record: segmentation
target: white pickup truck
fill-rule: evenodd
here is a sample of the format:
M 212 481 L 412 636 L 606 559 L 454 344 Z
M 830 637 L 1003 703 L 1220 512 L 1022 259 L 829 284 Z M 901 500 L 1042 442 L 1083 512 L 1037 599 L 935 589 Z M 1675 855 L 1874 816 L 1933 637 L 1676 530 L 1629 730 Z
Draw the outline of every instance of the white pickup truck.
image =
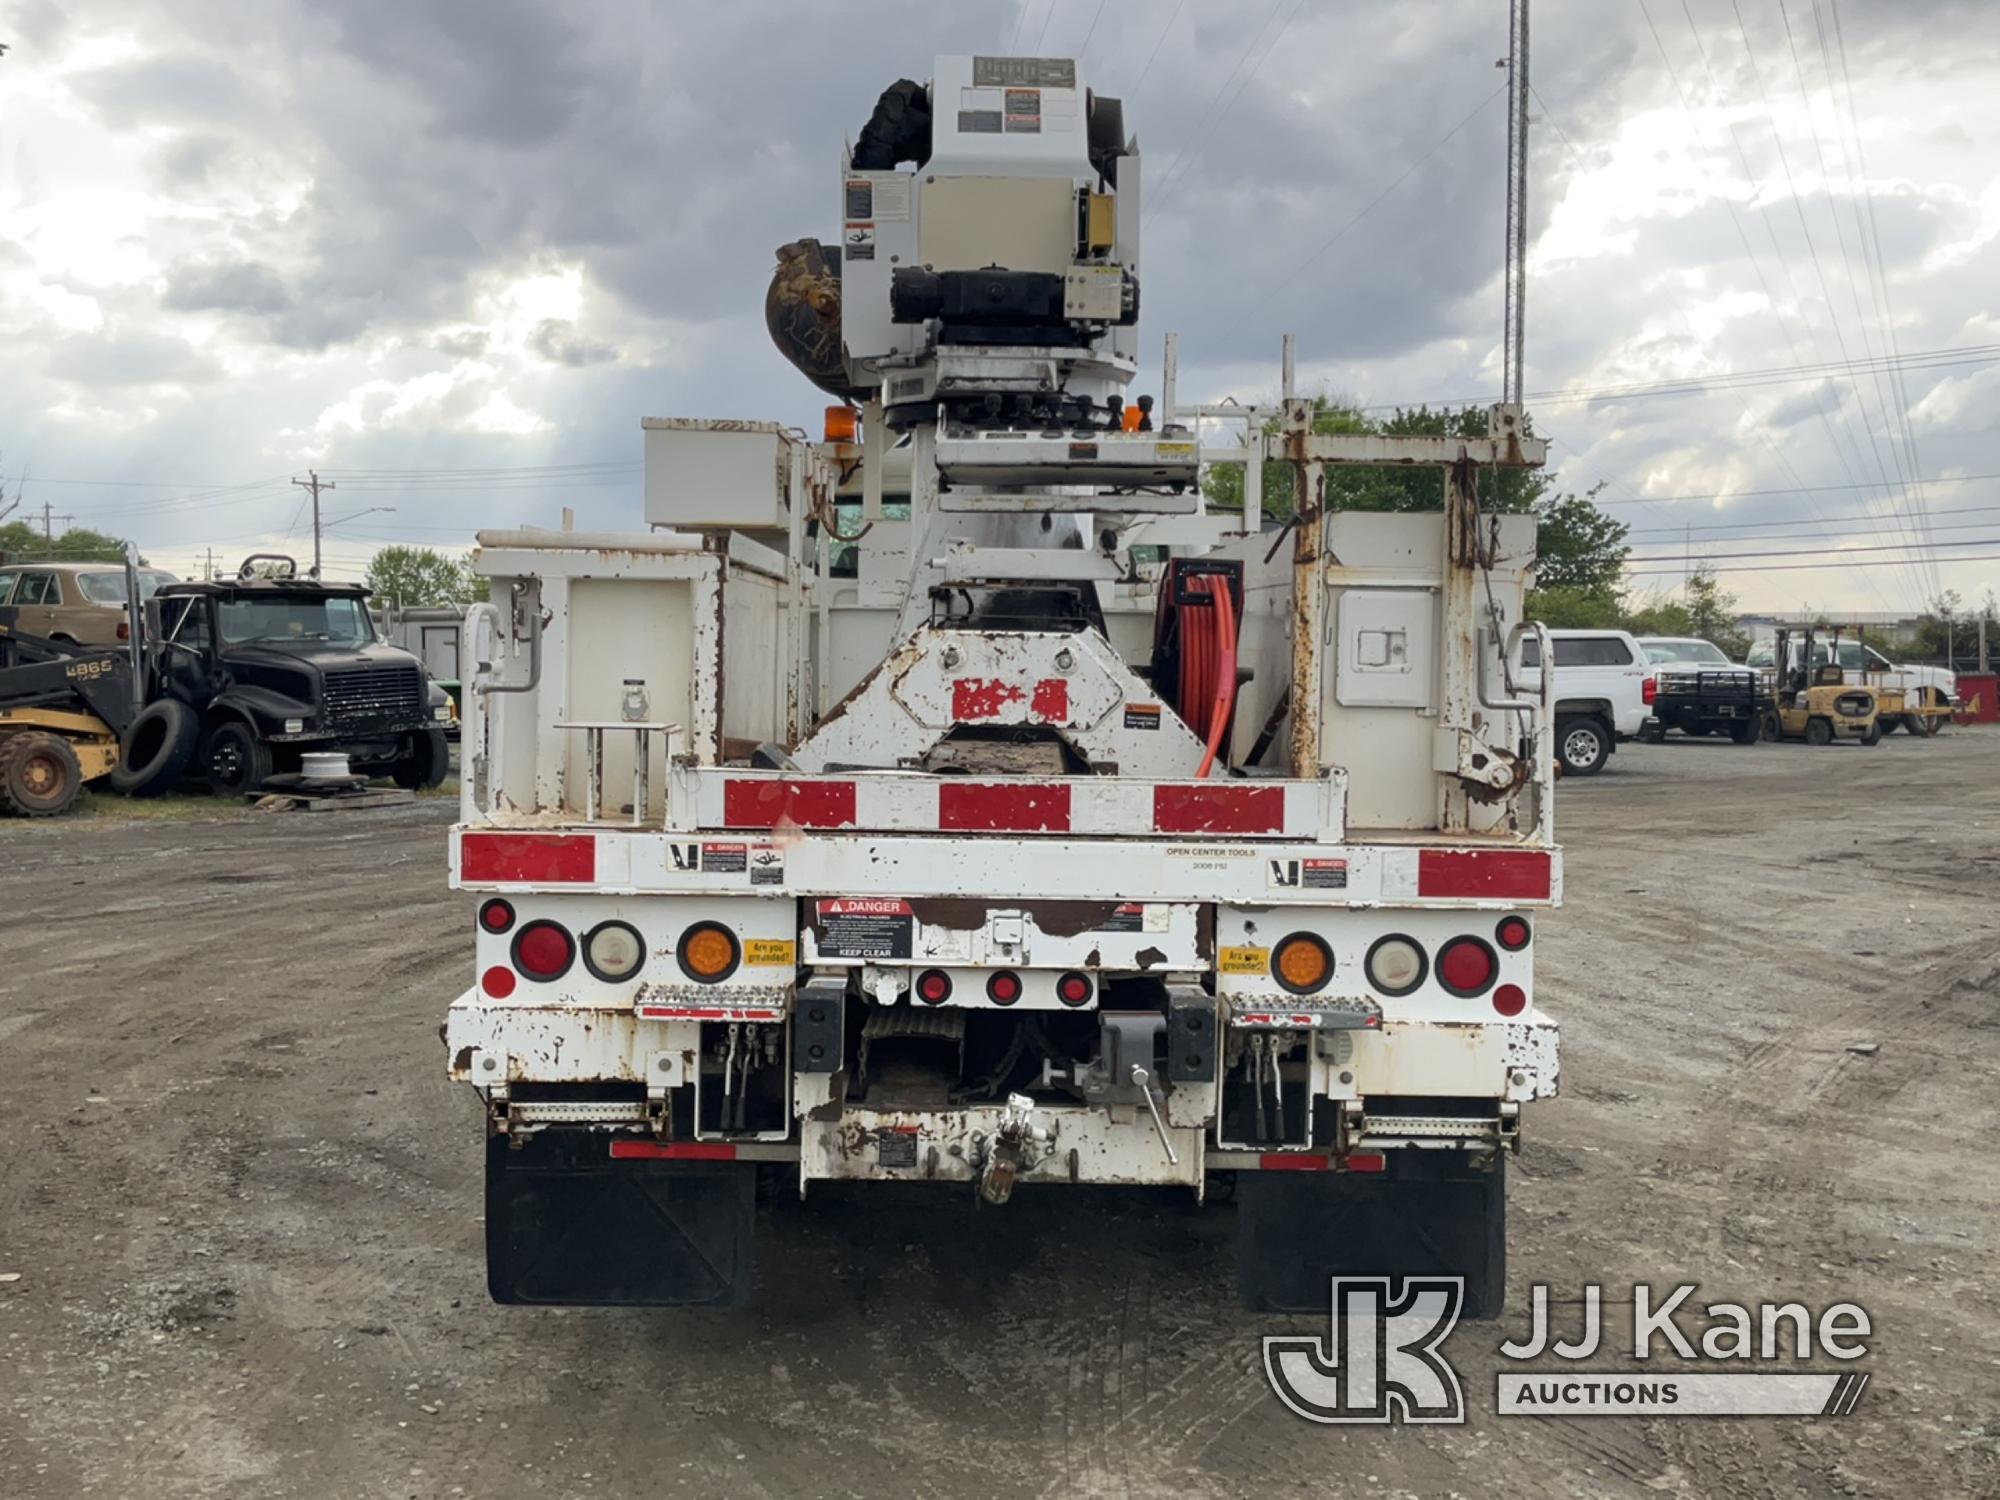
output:
M 1924 665 L 1897 665 L 1862 640 L 1840 639 L 1831 644 L 1846 683 L 1869 686 L 1886 693 L 1900 693 L 1905 706 L 1931 710 L 1927 713 L 1910 712 L 1892 716 L 1891 705 L 1884 705 L 1884 729 L 1899 727 L 1916 736 L 1934 735 L 1943 721 L 1943 711 L 1959 706 L 1955 674 L 1947 668 Z M 1757 643 L 1746 656 L 1746 665 L 1754 669 L 1774 666 L 1774 642 L 1767 640 Z M 1829 642 L 1819 640 L 1814 647 L 1814 666 L 1829 662 Z M 1793 646 L 1794 657 L 1800 648 L 1796 637 Z
M 1552 629 L 1554 665 L 1555 752 L 1566 775 L 1595 775 L 1613 752 L 1617 741 L 1636 737 L 1651 716 L 1652 673 L 1646 653 L 1630 632 L 1608 629 Z M 1522 677 L 1530 690 L 1540 689 L 1540 661 L 1535 641 L 1523 642 Z

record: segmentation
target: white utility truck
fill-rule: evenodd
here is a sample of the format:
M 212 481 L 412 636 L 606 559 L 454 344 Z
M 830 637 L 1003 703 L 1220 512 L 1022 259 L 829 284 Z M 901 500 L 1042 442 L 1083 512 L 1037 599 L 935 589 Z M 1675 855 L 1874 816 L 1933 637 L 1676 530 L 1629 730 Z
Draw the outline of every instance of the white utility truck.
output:
M 448 1069 L 485 1103 L 489 1290 L 503 1303 L 704 1304 L 748 1297 L 757 1179 L 781 1176 L 802 1197 L 821 1184 L 919 1183 L 1001 1204 L 1014 1192 L 1147 1184 L 1193 1195 L 1232 1181 L 1241 1292 L 1254 1308 L 1325 1307 L 1330 1273 L 1463 1275 L 1468 1315 L 1495 1315 L 1504 1284 L 1504 1176 L 1525 1104 L 1557 1092 L 1559 1033 L 1534 996 L 1535 919 L 1562 894 L 1553 828 L 1550 700 L 1519 689 L 1522 645 L 1548 636 L 1521 617 L 1534 520 L 1480 509 L 1494 470 L 1542 462 L 1519 409 L 1495 406 L 1485 438 L 1315 435 L 1286 342 L 1279 406 L 1177 405 L 1171 338 L 1159 402 L 1123 400 L 1137 363 L 1142 163 L 1119 112 L 1068 59 L 948 55 L 928 83 L 892 86 L 827 187 L 842 216 L 839 253 L 808 240 L 783 249 L 767 315 L 787 356 L 837 397 L 826 442 L 758 421 L 646 419 L 645 531 L 482 533 L 475 567 L 491 591 L 467 620 L 462 820 L 451 835 L 451 881 L 477 897 L 472 984 L 447 1013 Z M 1322 507 L 1331 465 L 1414 465 L 1445 472 L 1442 514 L 1358 514 Z M 1293 464 L 1300 504 L 1281 529 L 1261 524 L 1263 463 Z M 1246 464 L 1244 510 L 1207 512 L 1198 483 L 1203 463 Z

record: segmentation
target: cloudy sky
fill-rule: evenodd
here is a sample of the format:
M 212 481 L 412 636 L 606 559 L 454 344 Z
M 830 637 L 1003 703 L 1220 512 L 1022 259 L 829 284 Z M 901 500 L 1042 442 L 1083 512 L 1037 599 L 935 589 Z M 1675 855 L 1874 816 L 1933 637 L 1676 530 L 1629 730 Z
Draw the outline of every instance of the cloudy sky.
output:
M 268 546 L 310 552 L 296 474 L 331 476 L 329 572 L 356 577 L 373 547 L 394 541 L 460 548 L 481 525 L 554 521 L 566 504 L 591 528 L 637 525 L 641 415 L 717 415 L 815 423 L 823 399 L 770 348 L 760 312 L 774 246 L 804 234 L 834 237 L 839 149 L 896 76 L 926 77 L 935 53 L 988 50 L 1080 56 L 1087 83 L 1123 98 L 1147 171 L 1146 345 L 1179 330 L 1185 396 L 1274 396 L 1279 335 L 1297 331 L 1304 379 L 1367 403 L 1495 397 L 1499 388 L 1506 8 L 1500 0 L 1027 0 L 1023 3 L 655 4 L 0 0 L 0 474 L 32 510 L 137 538 L 153 560 L 184 570 Z M 2000 576 L 2000 5 L 1923 0 L 1536 0 L 1527 389 L 1567 486 L 1589 487 L 1636 531 L 1635 587 L 1675 584 L 1689 552 L 1719 557 L 1745 606 L 1904 610 L 1944 586 L 1977 598 Z

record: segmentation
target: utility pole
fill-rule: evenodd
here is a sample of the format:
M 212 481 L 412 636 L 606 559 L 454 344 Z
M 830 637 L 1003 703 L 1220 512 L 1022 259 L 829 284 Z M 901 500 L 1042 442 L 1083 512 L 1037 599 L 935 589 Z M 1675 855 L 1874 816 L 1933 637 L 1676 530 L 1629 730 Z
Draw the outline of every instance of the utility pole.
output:
M 204 572 L 204 581 L 213 581 L 215 576 L 213 561 L 213 550 L 212 546 L 205 549 Z
M 72 521 L 76 519 L 72 514 L 56 515 L 52 513 L 52 503 L 45 501 L 42 507 L 45 537 L 52 546 L 55 539 L 53 527 L 56 521 Z
M 310 491 L 313 517 L 313 536 L 314 556 L 311 577 L 317 580 L 321 574 L 321 550 L 322 546 L 320 496 L 322 490 L 333 490 L 338 486 L 332 481 L 320 481 L 315 470 L 309 470 L 309 481 L 290 480 L 293 485 Z
M 1507 61 L 1509 92 L 1503 334 L 1503 402 L 1518 403 L 1523 397 L 1527 159 L 1529 84 L 1529 0 L 1510 0 L 1510 49 Z

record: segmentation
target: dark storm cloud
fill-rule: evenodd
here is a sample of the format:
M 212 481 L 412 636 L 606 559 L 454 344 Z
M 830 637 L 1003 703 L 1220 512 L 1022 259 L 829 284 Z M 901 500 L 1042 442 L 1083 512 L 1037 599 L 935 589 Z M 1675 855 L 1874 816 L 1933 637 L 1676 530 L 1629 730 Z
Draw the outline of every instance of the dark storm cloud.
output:
M 268 267 L 254 262 L 235 262 L 226 264 L 177 266 L 170 272 L 160 305 L 173 310 L 272 314 L 290 309 L 293 300 L 278 275 Z
M 528 347 L 544 360 L 572 367 L 581 367 L 615 360 L 619 355 L 615 346 L 604 342 L 591 340 L 581 335 L 574 324 L 566 321 L 550 319 L 540 323 L 528 338 Z
M 1770 426 L 1783 429 L 1814 419 L 1821 414 L 1839 411 L 1847 399 L 1851 387 L 1829 381 L 1803 388 L 1780 399 L 1762 419 Z
M 181 339 L 139 331 L 99 335 L 72 335 L 51 346 L 44 362 L 48 375 L 87 388 L 141 387 L 203 383 L 216 379 L 222 373 L 216 363 Z
M 224 57 L 185 54 L 147 58 L 91 70 L 73 79 L 74 89 L 94 106 L 106 123 L 117 128 L 185 123 L 189 121 L 228 122 L 239 129 L 252 111 L 252 98 L 236 68 Z

